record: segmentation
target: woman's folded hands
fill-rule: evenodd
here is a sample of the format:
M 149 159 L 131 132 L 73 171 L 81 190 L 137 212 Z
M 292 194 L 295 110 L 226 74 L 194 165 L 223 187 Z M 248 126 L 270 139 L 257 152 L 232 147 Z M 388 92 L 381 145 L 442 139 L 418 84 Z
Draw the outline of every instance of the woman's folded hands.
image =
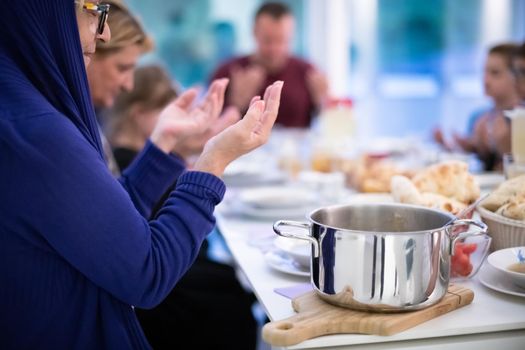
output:
M 165 153 L 176 152 L 184 158 L 202 151 L 195 163 L 193 169 L 199 171 L 209 172 L 220 177 L 229 163 L 241 156 L 266 143 L 278 114 L 281 92 L 283 85 L 283 81 L 278 81 L 267 87 L 263 99 L 258 96 L 252 98 L 249 108 L 243 119 L 239 120 L 239 112 L 228 108 L 221 116 L 228 79 L 216 79 L 211 85 L 206 95 L 199 103 L 195 103 L 198 94 L 197 89 L 192 88 L 187 90 L 165 108 L 161 113 L 151 136 L 151 141 Z

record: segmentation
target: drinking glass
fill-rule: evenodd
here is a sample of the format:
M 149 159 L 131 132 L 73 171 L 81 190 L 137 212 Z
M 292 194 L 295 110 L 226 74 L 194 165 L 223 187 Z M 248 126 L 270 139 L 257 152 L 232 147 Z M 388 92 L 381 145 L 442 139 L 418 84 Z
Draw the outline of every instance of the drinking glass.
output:
M 503 169 L 506 180 L 521 175 L 525 174 L 525 162 L 519 161 L 510 153 L 507 153 L 503 155 Z

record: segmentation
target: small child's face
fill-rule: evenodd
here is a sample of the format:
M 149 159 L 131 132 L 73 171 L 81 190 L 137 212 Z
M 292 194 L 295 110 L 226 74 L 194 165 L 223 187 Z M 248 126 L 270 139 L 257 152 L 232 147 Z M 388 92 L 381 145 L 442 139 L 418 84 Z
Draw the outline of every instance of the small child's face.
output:
M 522 100 L 525 100 L 525 58 L 515 58 L 513 61 L 513 68 L 517 83 L 518 89 L 518 91 Z
M 490 97 L 497 98 L 515 94 L 516 86 L 516 81 L 514 76 L 508 66 L 505 59 L 502 55 L 493 53 L 488 55 L 485 65 L 484 76 L 484 84 L 485 94 Z

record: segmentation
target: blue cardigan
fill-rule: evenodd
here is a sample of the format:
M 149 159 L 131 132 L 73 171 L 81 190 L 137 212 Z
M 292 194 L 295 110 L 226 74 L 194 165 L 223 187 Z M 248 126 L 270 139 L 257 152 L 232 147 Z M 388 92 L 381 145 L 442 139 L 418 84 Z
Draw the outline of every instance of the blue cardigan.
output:
M 148 222 L 147 217 L 154 202 L 182 171 L 181 161 L 164 154 L 150 143 L 119 181 L 115 180 L 107 168 L 104 160 L 85 73 L 76 21 L 74 2 L 70 0 L 23 0 L 8 2 L 11 13 L 0 21 L 0 158 L 0 349 L 143 349 L 149 347 L 137 321 L 132 306 L 150 308 L 161 302 L 192 263 L 204 238 L 214 227 L 213 209 L 223 197 L 225 188 L 221 180 L 210 174 L 198 172 L 184 172 L 156 220 Z
M 148 348 L 147 343 L 130 305 L 148 309 L 161 302 L 192 263 L 205 236 L 214 226 L 213 210 L 224 194 L 224 186 L 221 180 L 209 174 L 196 172 L 187 172 L 180 176 L 177 187 L 155 221 L 148 222 L 136 207 L 144 209 L 162 192 L 151 186 L 151 173 L 164 174 L 164 180 L 159 177 L 153 182 L 167 186 L 173 181 L 167 170 L 174 167 L 174 160 L 149 144 L 139 158 L 124 175 L 123 186 L 113 179 L 100 155 L 91 147 L 67 119 L 57 113 L 13 121 L 0 120 L 1 183 L 0 241 L 0 348 L 76 348 L 97 349 Z

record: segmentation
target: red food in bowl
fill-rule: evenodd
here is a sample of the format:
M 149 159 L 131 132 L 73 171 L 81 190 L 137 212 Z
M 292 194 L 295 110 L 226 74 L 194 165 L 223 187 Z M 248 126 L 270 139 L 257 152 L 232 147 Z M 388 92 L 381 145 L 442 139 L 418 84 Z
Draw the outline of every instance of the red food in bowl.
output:
M 454 253 L 451 259 L 451 273 L 452 277 L 459 276 L 465 277 L 470 275 L 473 269 L 473 266 L 470 260 L 470 256 L 477 248 L 477 243 L 467 243 L 457 242 L 454 249 Z

